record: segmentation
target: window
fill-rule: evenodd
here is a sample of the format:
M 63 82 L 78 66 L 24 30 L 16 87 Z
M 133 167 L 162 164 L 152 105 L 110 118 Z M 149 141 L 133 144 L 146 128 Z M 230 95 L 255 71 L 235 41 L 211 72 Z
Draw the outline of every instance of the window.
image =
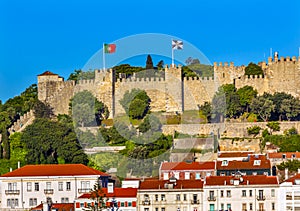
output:
M 71 182 L 66 182 L 66 190 L 69 191 L 71 190 Z
M 33 190 L 38 191 L 39 191 L 39 183 L 34 183 L 34 187 L 35 189 Z
M 174 175 L 175 178 L 179 180 L 180 179 L 179 172 L 175 172 Z
M 242 206 L 242 211 L 246 211 L 247 210 L 246 205 L 246 203 L 243 203 Z
M 246 190 L 242 190 L 242 197 L 246 197 Z
M 46 189 L 49 189 L 47 190 L 51 189 L 51 182 L 46 182 Z
M 165 211 L 165 208 L 161 208 L 161 211 Z
M 163 174 L 164 180 L 168 180 L 169 178 L 169 173 L 165 173 Z
M 227 190 L 227 197 L 231 197 L 231 191 L 229 190 Z
M 128 207 L 132 207 L 132 202 L 128 202 Z
M 249 205 L 249 210 L 253 210 L 253 206 L 251 202 Z
M 32 183 L 31 182 L 27 182 L 27 191 L 30 192 L 32 191 Z
M 225 176 L 225 174 L 226 173 L 222 172 L 221 171 L 220 176 Z
M 176 201 L 180 201 L 180 194 L 176 194 Z
M 196 173 L 195 179 L 201 179 L 201 177 L 200 173 Z
M 275 189 L 271 189 L 271 197 L 275 197 Z
M 7 207 L 13 208 L 18 207 L 18 199 L 14 198 L 10 199 L 7 199 Z
M 190 172 L 185 172 L 185 179 L 188 180 L 190 179 Z
M 163 193 L 161 196 L 161 201 L 165 201 L 165 195 Z
M 227 160 L 223 160 L 221 164 L 221 166 L 228 166 L 228 161 Z
M 187 199 L 187 195 L 185 193 L 183 196 L 183 200 L 186 201 Z
M 149 211 L 149 208 L 144 208 L 144 211 Z
M 272 206 L 272 210 L 275 210 L 275 203 L 273 201 Z
M 88 181 L 82 181 L 81 184 L 81 188 L 84 189 L 90 189 L 90 182 Z
M 123 202 L 121 202 L 121 207 L 124 207 L 125 205 L 125 203 Z
M 249 196 L 252 197 L 252 190 L 249 190 Z
M 66 197 L 62 197 L 61 199 L 61 203 L 69 203 L 69 198 Z
M 155 209 L 155 211 L 158 211 L 159 210 L 157 206 Z
M 158 194 L 155 194 L 155 201 L 158 201 Z
M 224 191 L 222 189 L 220 192 L 220 196 L 223 197 L 224 197 Z
M 254 164 L 252 165 L 256 166 L 260 166 L 261 162 L 261 160 L 254 160 Z
M 282 158 L 285 159 L 286 159 L 286 154 L 282 154 Z
M 63 182 L 59 182 L 58 185 L 58 189 L 59 191 L 63 191 Z
M 37 206 L 37 198 L 30 198 L 29 201 L 29 206 Z
M 8 190 L 17 190 L 17 183 L 15 182 L 13 183 L 8 183 Z
M 224 205 L 225 204 L 221 203 L 221 210 L 224 210 Z
M 227 210 L 231 210 L 231 204 L 227 204 Z

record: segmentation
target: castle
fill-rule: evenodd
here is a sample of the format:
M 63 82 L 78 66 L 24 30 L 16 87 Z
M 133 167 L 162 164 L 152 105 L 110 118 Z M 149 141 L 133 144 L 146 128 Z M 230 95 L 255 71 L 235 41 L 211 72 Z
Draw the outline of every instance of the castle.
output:
M 95 70 L 95 79 L 91 80 L 81 80 L 76 83 L 73 81 L 66 81 L 61 77 L 48 71 L 42 74 L 38 75 L 38 98 L 52 107 L 55 114 L 67 114 L 68 112 L 70 99 L 78 92 L 85 90 L 90 91 L 99 100 L 106 104 L 109 109 L 111 118 L 124 112 L 124 111 L 118 100 L 122 99 L 125 92 L 134 88 L 138 88 L 146 91 L 151 100 L 151 111 L 179 112 L 180 113 L 186 110 L 197 110 L 199 106 L 206 102 L 210 102 L 219 86 L 225 84 L 235 84 L 236 88 L 240 88 L 247 85 L 251 86 L 261 94 L 265 92 L 271 93 L 278 92 L 285 92 L 299 98 L 300 90 L 300 58 L 292 57 L 279 57 L 276 53 L 274 58 L 269 57 L 267 62 L 262 62 L 258 64 L 263 68 L 264 75 L 244 76 L 245 66 L 236 66 L 231 62 L 228 66 L 228 63 L 214 63 L 214 77 L 202 78 L 192 78 L 182 77 L 182 70 L 181 66 L 165 66 L 165 77 L 157 78 L 138 78 L 116 79 L 113 69 L 105 70 Z

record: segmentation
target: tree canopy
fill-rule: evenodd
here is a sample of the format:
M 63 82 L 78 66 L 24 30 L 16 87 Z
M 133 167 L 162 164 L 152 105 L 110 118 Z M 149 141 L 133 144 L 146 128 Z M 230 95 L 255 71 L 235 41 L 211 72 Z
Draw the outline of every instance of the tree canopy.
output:
M 252 63 L 249 63 L 247 67 L 245 69 L 245 75 L 262 75 L 264 74 L 262 68 L 256 64 L 251 62 Z

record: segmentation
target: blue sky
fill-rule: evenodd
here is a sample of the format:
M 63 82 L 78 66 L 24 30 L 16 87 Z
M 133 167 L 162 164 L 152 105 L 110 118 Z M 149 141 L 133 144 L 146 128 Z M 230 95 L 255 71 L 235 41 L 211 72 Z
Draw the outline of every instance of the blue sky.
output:
M 72 0 L 0 0 L 0 100 L 4 101 L 19 94 L 36 81 L 36 76 L 44 71 L 49 70 L 66 78 L 76 69 L 82 68 L 86 63 L 102 46 L 103 42 L 110 43 L 128 36 L 143 33 L 158 33 L 171 35 L 187 41 L 203 52 L 211 62 L 233 62 L 238 65 L 247 64 L 251 61 L 258 62 L 264 59 L 264 55 L 268 56 L 271 46 L 274 51 L 278 51 L 280 56 L 298 56 L 298 49 L 300 45 L 300 0 L 285 1 L 273 0 L 193 0 L 178 1 L 160 0 L 144 1 L 140 0 L 114 1 L 87 0 L 83 1 Z

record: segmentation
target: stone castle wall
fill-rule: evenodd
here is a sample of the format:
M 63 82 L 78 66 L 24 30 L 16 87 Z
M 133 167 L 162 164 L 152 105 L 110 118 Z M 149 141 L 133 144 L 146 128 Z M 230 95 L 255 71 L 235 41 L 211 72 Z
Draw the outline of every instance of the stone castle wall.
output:
M 134 78 L 115 80 L 115 73 L 111 70 L 102 71 L 100 70 L 95 70 L 95 80 L 84 80 L 80 81 L 76 84 L 72 81 L 64 81 L 58 75 L 44 76 L 39 74 L 38 81 L 38 95 L 40 100 L 49 104 L 54 110 L 55 114 L 62 113 L 68 113 L 69 107 L 69 100 L 73 97 L 75 93 L 85 90 L 91 91 L 97 98 L 108 106 L 111 118 L 117 114 L 125 112 L 119 102 L 127 90 L 137 88 L 145 90 L 151 99 L 151 109 L 154 111 L 181 112 L 185 110 L 195 110 L 205 102 L 209 102 L 220 85 L 232 83 L 238 88 L 248 85 L 257 89 L 259 94 L 266 92 L 272 93 L 277 92 L 286 92 L 291 94 L 296 97 L 299 97 L 300 91 L 300 62 L 300 58 L 292 57 L 280 58 L 276 57 L 268 59 L 268 65 L 265 61 L 260 64 L 264 72 L 264 76 L 251 76 L 249 77 L 244 75 L 245 66 L 236 67 L 233 63 L 221 63 L 218 65 L 214 62 L 214 78 L 181 78 L 182 70 L 180 66 L 178 67 L 173 66 L 165 68 L 165 78 L 144 78 L 140 79 Z

